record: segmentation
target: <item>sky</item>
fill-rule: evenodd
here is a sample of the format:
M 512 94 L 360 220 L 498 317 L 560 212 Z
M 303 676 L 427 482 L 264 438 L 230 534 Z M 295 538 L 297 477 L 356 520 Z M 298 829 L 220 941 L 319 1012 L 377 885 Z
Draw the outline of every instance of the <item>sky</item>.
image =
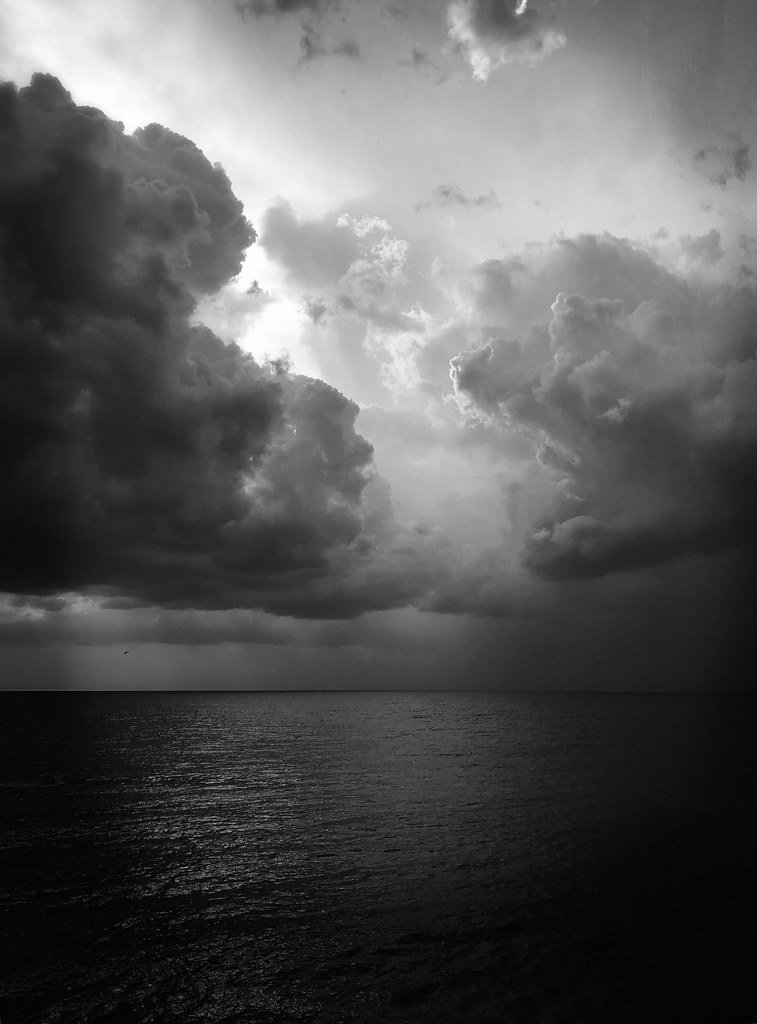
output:
M 0 679 L 4 688 L 499 688 L 515 690 L 726 690 L 752 687 L 757 469 L 757 11 L 750 0 L 235 0 L 5 1 L 0 7 L 0 525 Z

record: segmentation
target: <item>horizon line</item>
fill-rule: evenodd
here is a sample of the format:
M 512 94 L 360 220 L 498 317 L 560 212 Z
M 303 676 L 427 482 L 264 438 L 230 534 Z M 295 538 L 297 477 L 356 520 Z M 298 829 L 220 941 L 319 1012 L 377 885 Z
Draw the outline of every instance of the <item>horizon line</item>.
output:
M 757 696 L 757 689 L 726 689 L 722 690 L 690 689 L 509 689 L 494 687 L 458 688 L 424 688 L 420 687 L 398 688 L 357 688 L 353 687 L 311 688 L 204 688 L 135 688 L 117 687 L 113 688 L 0 688 L 0 694 L 148 694 L 260 694 L 375 693 L 445 693 L 460 694 L 481 693 L 519 695 L 692 695 L 710 696 L 741 695 Z

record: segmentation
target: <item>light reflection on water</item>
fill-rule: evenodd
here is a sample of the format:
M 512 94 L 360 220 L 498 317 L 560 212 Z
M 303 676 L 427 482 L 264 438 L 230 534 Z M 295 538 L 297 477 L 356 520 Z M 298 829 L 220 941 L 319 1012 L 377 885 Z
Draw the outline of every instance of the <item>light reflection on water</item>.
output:
M 325 693 L 297 694 L 18 695 L 5 697 L 5 740 L 0 762 L 4 829 L 2 938 L 12 963 L 0 986 L 2 1021 L 399 1021 L 587 1021 L 723 1020 L 723 990 L 742 1013 L 751 999 L 732 926 L 754 927 L 753 833 L 755 701 L 745 698 L 559 695 Z M 700 972 L 699 989 L 675 990 L 692 970 Z

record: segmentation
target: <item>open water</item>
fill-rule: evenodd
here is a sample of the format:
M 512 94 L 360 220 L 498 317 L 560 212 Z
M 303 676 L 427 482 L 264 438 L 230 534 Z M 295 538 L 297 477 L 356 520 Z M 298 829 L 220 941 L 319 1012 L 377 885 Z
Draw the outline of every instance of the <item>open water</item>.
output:
M 302 1022 L 562 1024 L 686 1022 L 751 1024 L 757 1020 L 757 834 L 757 700 L 748 696 L 634 695 L 522 695 L 479 693 L 10 694 L 0 700 L 0 811 L 0 1020 L 5 1024 L 152 1022 L 274 1024 Z

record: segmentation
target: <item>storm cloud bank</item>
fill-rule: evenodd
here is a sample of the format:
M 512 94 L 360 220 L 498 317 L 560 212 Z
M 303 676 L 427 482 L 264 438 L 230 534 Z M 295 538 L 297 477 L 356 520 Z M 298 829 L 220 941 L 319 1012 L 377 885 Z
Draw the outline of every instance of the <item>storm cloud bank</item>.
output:
M 611 237 L 584 236 L 559 242 L 530 269 L 527 261 L 488 261 L 475 275 L 475 302 L 489 319 L 509 320 L 509 329 L 492 330 L 486 343 L 451 360 L 452 380 L 463 408 L 501 429 L 504 437 L 525 444 L 528 468 L 521 482 L 509 489 L 510 517 L 525 524 L 521 541 L 524 564 L 537 575 L 552 579 L 600 575 L 663 563 L 680 556 L 710 554 L 741 546 L 753 547 L 753 525 L 757 507 L 757 300 L 752 290 L 676 275 L 631 243 Z M 549 295 L 555 279 L 570 284 L 571 292 L 561 290 L 551 305 L 551 319 L 545 324 L 532 321 L 536 307 Z
M 256 237 L 225 174 L 189 140 L 153 123 L 130 136 L 96 109 L 77 106 L 55 78 L 38 74 L 28 87 L 0 86 L 0 413 L 2 428 L 0 589 L 26 594 L 92 590 L 121 601 L 212 607 L 253 606 L 308 615 L 355 614 L 368 605 L 400 602 L 415 584 L 394 574 L 378 556 L 364 569 L 388 531 L 389 506 L 373 471 L 371 446 L 353 429 L 358 407 L 324 382 L 294 375 L 283 362 L 263 365 L 192 320 L 197 298 L 214 293 L 239 272 L 245 250 Z
M 26 89 L 0 88 L 0 259 L 1 589 L 17 595 L 89 594 L 105 609 L 150 606 L 203 609 L 251 608 L 309 618 L 349 617 L 413 603 L 434 611 L 515 618 L 540 616 L 553 587 L 740 549 L 752 551 L 757 499 L 757 299 L 752 289 L 728 284 L 729 262 L 719 231 L 641 246 L 609 235 L 582 235 L 482 262 L 456 277 L 445 306 L 443 273 L 425 269 L 407 242 L 380 216 L 336 214 L 312 221 L 299 219 L 283 200 L 262 215 L 261 245 L 303 295 L 315 343 L 373 385 L 397 406 L 363 411 L 377 446 L 423 496 L 401 522 L 387 484 L 375 473 L 372 445 L 355 431 L 358 406 L 325 382 L 294 374 L 284 360 L 261 363 L 197 322 L 197 302 L 215 296 L 238 273 L 255 234 L 226 175 L 189 140 L 155 124 L 129 135 L 96 109 L 77 106 L 56 79 L 37 75 Z

